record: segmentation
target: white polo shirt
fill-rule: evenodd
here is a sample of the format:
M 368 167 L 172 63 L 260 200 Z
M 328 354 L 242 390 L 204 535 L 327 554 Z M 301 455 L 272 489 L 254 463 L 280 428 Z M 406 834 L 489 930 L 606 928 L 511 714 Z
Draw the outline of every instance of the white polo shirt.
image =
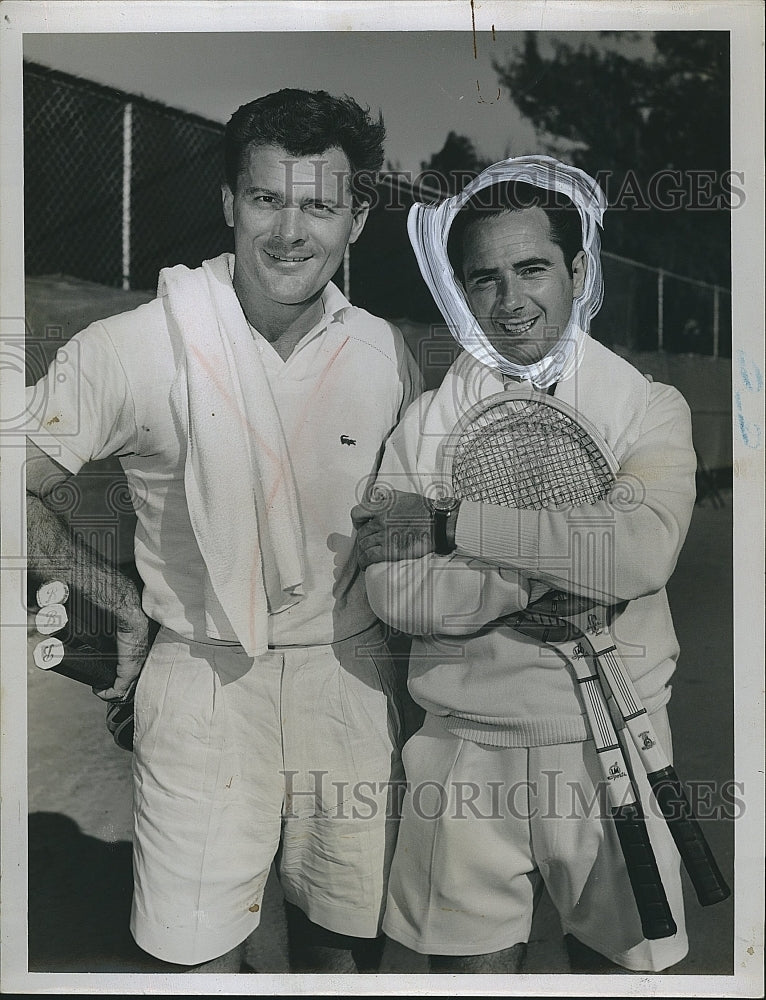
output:
M 270 645 L 322 644 L 342 639 L 366 629 L 375 619 L 367 601 L 363 578 L 352 555 L 354 533 L 349 513 L 377 469 L 384 443 L 406 407 L 420 392 L 422 378 L 398 328 L 350 304 L 332 283 L 323 294 L 324 317 L 299 343 L 285 362 L 266 339 L 253 330 L 281 420 L 294 475 L 305 553 L 304 600 L 269 618 Z M 186 448 L 172 414 L 169 395 L 177 364 L 168 330 L 165 298 L 158 298 L 132 311 L 93 324 L 73 338 L 43 380 L 28 390 L 29 434 L 38 446 L 73 474 L 87 462 L 118 455 L 133 494 L 137 517 L 134 558 L 144 583 L 143 608 L 150 617 L 186 637 L 205 639 L 205 621 L 202 602 L 204 569 L 188 514 L 183 481 Z M 221 517 L 237 518 L 236 510 L 224 510 Z

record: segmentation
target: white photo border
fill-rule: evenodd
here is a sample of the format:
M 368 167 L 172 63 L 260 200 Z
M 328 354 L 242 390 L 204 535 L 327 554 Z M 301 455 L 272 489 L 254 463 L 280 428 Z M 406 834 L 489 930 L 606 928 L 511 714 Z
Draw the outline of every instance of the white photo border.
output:
M 26 842 L 26 672 L 17 665 L 26 662 L 26 622 L 18 621 L 14 586 L 0 586 L 2 633 L 2 992 L 211 994 L 292 993 L 543 995 L 761 996 L 763 991 L 763 699 L 764 629 L 763 625 L 764 449 L 763 375 L 764 371 L 763 111 L 763 7 L 759 0 L 682 2 L 539 1 L 511 4 L 497 0 L 424 0 L 420 2 L 348 0 L 218 0 L 214 2 L 107 0 L 40 2 L 36 0 L 6 0 L 0 4 L 0 121 L 2 125 L 0 171 L 0 336 L 3 340 L 24 337 L 23 177 L 21 96 L 23 35 L 29 32 L 204 32 L 293 31 L 466 31 L 474 15 L 477 31 L 500 30 L 726 30 L 731 37 L 732 167 L 745 173 L 746 207 L 732 214 L 733 266 L 732 389 L 740 417 L 752 431 L 749 446 L 733 420 L 734 516 L 735 774 L 747 790 L 747 810 L 736 824 L 734 974 L 730 976 L 566 976 L 466 977 L 385 975 L 347 977 L 284 976 L 234 977 L 27 973 L 26 968 Z M 18 440 L 2 440 L 0 503 L 3 508 L 1 574 L 24 574 L 24 522 L 19 485 L 24 454 Z M 4 366 L 0 370 L 3 413 L 23 412 L 23 372 Z M 761 371 L 760 392 L 742 391 L 754 364 Z

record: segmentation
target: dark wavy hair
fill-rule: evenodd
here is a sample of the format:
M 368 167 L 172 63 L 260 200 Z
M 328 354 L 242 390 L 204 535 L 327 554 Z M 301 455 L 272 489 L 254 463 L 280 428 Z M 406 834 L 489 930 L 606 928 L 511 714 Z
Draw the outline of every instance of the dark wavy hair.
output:
M 350 182 L 353 200 L 358 205 L 363 199 L 363 176 L 369 177 L 379 172 L 384 156 L 383 147 L 386 131 L 380 112 L 376 123 L 370 116 L 369 108 L 363 108 L 349 96 L 335 97 L 324 91 L 308 91 L 297 89 L 282 89 L 241 106 L 232 116 L 225 129 L 224 142 L 225 179 L 233 192 L 250 146 L 272 145 L 282 147 L 290 156 L 302 157 L 319 154 L 331 148 L 340 148 L 348 159 L 351 170 Z M 365 191 L 369 198 L 369 183 Z
M 572 276 L 572 264 L 577 254 L 583 249 L 582 224 L 579 213 L 569 198 L 557 192 L 537 187 L 525 182 L 506 181 L 480 190 L 465 204 L 454 219 L 449 231 L 447 243 L 447 255 L 457 277 L 462 277 L 464 236 L 468 228 L 483 219 L 538 206 L 544 211 L 549 221 L 551 241 L 560 246 L 570 277 Z

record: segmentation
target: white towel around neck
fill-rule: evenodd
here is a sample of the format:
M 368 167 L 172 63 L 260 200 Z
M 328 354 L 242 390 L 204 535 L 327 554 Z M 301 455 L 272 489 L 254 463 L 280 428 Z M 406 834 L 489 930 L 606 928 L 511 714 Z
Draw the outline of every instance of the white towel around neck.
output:
M 171 403 L 186 434 L 185 489 L 191 523 L 206 569 L 204 592 L 206 631 L 210 638 L 238 641 L 250 656 L 261 655 L 268 647 L 268 615 L 301 600 L 304 576 L 302 532 L 292 472 L 279 417 L 258 351 L 232 283 L 233 255 L 224 254 L 192 270 L 182 264 L 160 271 L 158 294 L 166 296 L 170 332 L 181 358 L 171 393 Z

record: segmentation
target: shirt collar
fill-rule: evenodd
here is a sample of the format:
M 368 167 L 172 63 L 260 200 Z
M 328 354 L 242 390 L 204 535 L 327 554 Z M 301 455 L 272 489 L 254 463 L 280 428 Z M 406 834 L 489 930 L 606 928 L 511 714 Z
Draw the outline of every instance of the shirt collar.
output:
M 322 333 L 335 322 L 343 323 L 345 319 L 345 313 L 353 307 L 346 297 L 333 282 L 329 282 L 323 291 L 321 299 L 323 308 L 323 314 L 314 326 L 304 335 L 296 346 L 296 351 Z M 262 351 L 265 345 L 272 346 L 266 338 L 248 321 L 248 326 L 258 349 Z
M 333 282 L 329 282 L 324 291 L 322 297 L 322 301 L 324 309 L 324 316 L 321 322 L 328 321 L 328 325 L 330 321 L 344 322 L 344 313 L 349 309 L 353 308 L 350 302 L 340 290 Z

